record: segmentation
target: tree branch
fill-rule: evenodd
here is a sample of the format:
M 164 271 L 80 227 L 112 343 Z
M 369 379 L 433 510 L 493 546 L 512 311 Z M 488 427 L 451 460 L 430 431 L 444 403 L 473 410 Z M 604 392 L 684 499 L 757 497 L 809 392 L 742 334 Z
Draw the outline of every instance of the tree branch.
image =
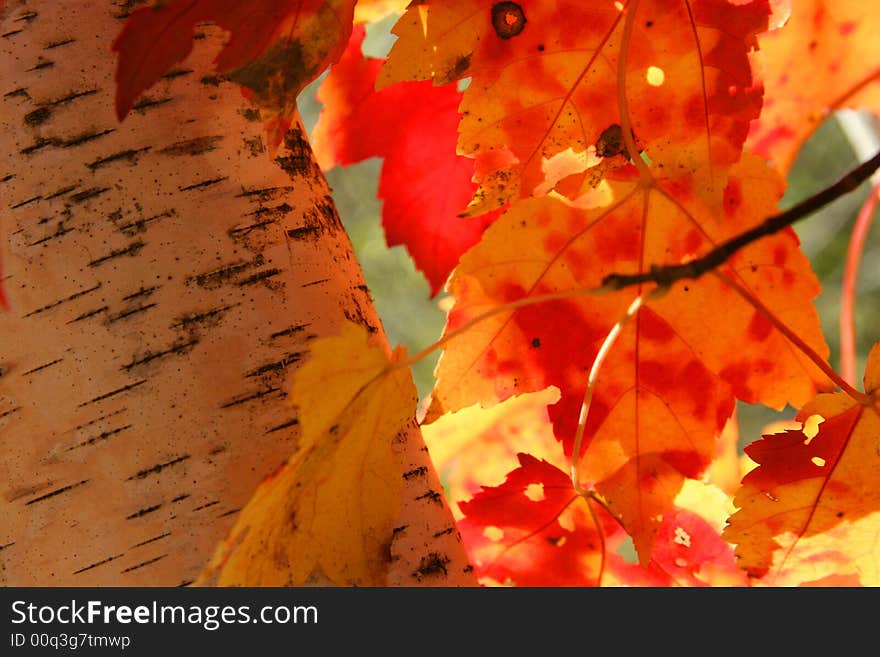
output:
M 870 159 L 849 172 L 835 183 L 784 212 L 768 218 L 763 223 L 728 240 L 699 258 L 686 263 L 671 265 L 652 265 L 649 271 L 631 274 L 611 273 L 602 280 L 603 287 L 609 290 L 616 290 L 642 283 L 653 282 L 662 287 L 668 287 L 679 280 L 687 278 L 695 279 L 723 264 L 740 249 L 761 238 L 775 233 L 818 210 L 833 201 L 854 190 L 880 167 L 880 151 Z

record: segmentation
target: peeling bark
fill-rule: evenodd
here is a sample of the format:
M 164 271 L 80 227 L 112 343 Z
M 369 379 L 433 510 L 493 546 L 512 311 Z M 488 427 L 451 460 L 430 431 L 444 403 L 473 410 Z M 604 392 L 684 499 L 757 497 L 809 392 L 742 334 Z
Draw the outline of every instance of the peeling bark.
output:
M 48 1 L 3 3 L 0 45 L 3 145 L 0 166 L 0 245 L 10 311 L 0 318 L 0 585 L 184 585 L 194 580 L 261 479 L 287 458 L 297 446 L 297 420 L 283 399 L 286 378 L 308 354 L 310 340 L 335 331 L 344 317 L 382 331 L 326 184 L 300 126 L 290 130 L 274 164 L 265 153 L 260 126 L 235 85 L 206 74 L 224 36 L 207 26 L 192 56 L 141 99 L 122 125 L 114 119 L 112 43 L 128 3 L 88 4 Z M 445 498 L 416 426 L 403 442 L 408 461 L 402 516 L 392 544 L 391 585 L 475 585 Z

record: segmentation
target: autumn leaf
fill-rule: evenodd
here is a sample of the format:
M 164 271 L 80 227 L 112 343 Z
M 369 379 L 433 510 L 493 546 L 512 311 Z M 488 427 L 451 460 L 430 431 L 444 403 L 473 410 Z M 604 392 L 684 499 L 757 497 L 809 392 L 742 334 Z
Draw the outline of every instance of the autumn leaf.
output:
M 749 56 L 756 45 L 756 34 L 766 29 L 770 5 L 764 0 L 733 4 L 720 0 L 672 3 L 661 0 L 621 3 L 548 2 L 530 1 L 452 0 L 413 3 L 392 31 L 399 36 L 379 77 L 380 86 L 403 80 L 431 79 L 439 85 L 470 77 L 461 107 L 459 153 L 476 158 L 480 186 L 471 211 L 476 214 L 533 193 L 544 183 L 546 162 L 568 149 L 582 153 L 595 148 L 604 132 L 613 126 L 626 126 L 658 170 L 699 177 L 700 192 L 713 197 L 725 187 L 727 168 L 739 159 L 750 121 L 760 114 L 762 88 L 752 75 Z
M 369 345 L 364 328 L 345 322 L 340 335 L 314 341 L 309 361 L 295 373 L 290 391 L 290 403 L 298 408 L 301 436 L 297 452 L 280 469 L 262 483 L 201 576 L 200 584 L 266 586 L 319 584 L 370 586 L 382 585 L 391 556 L 390 545 L 400 507 L 402 461 L 394 448 L 395 437 L 414 420 L 417 392 L 407 369 L 388 370 L 389 358 L 379 346 Z M 390 363 L 404 357 L 400 349 L 393 354 Z
M 603 564 L 604 530 L 597 527 L 586 509 L 586 502 L 575 493 L 569 476 L 551 464 L 527 454 L 519 454 L 520 467 L 509 474 L 504 483 L 497 487 L 484 487 L 471 501 L 458 503 L 465 517 L 459 524 L 459 530 L 480 577 L 521 586 L 594 586 L 598 584 Z M 611 532 L 616 528 L 613 521 L 605 513 L 603 517 Z
M 116 112 L 120 122 L 134 106 L 135 101 L 175 65 L 183 61 L 191 52 L 196 25 L 212 22 L 231 34 L 228 41 L 215 60 L 216 70 L 242 85 L 246 96 L 259 110 L 265 124 L 270 152 L 274 152 L 289 127 L 296 109 L 296 98 L 300 91 L 340 55 L 351 31 L 355 0 L 262 0 L 245 3 L 229 0 L 171 0 L 132 12 L 111 48 L 118 54 Z
M 765 88 L 764 110 L 752 126 L 747 143 L 748 148 L 766 157 L 784 174 L 789 171 L 802 145 L 832 111 L 843 108 L 868 108 L 876 112 L 880 111 L 880 41 L 876 37 L 880 24 L 880 14 L 866 10 L 866 4 L 859 0 L 799 0 L 792 4 L 790 18 L 784 27 L 759 35 Z
M 636 290 L 585 296 L 575 291 L 599 287 L 604 277 L 614 271 L 645 271 L 653 264 L 688 260 L 771 214 L 783 187 L 778 179 L 758 158 L 746 158 L 733 169 L 725 194 L 725 213 L 720 219 L 703 206 L 684 179 L 645 186 L 630 182 L 614 183 L 615 200 L 607 207 L 584 211 L 548 197 L 518 202 L 489 228 L 480 243 L 465 255 L 448 284 L 456 303 L 448 315 L 446 335 L 468 324 L 467 330 L 450 337 L 437 369 L 437 382 L 426 421 L 477 402 L 487 407 L 513 395 L 557 386 L 562 398 L 550 410 L 556 434 L 570 454 L 589 372 L 602 342 L 636 295 Z M 733 411 L 734 397 L 779 408 L 805 403 L 823 379 L 817 368 L 775 329 L 769 320 L 716 276 L 676 284 L 661 298 L 649 301 L 625 327 L 601 370 L 586 425 L 581 474 L 584 485 L 597 488 L 633 539 L 645 564 L 659 517 L 670 506 L 685 479 L 699 477 L 714 457 L 716 437 Z M 745 286 L 820 355 L 828 354 L 811 301 L 820 288 L 790 230 L 758 242 L 736 254 L 722 271 Z M 561 298 L 505 310 L 505 304 L 553 294 Z M 496 314 L 470 325 L 489 310 Z
M 374 92 L 374 83 L 383 60 L 364 57 L 360 50 L 366 32 L 360 26 L 354 31 L 346 51 L 321 85 L 316 99 L 325 104 L 311 137 L 320 165 L 326 170 L 337 164 L 347 165 L 372 157 L 384 157 L 377 195 L 383 200 L 382 221 L 388 246 L 405 245 L 418 269 L 427 276 L 433 296 L 438 293 L 463 252 L 477 242 L 485 229 L 497 216 L 497 212 L 466 219 L 458 216 L 470 200 L 476 188 L 472 180 L 474 165 L 472 160 L 456 155 L 455 150 L 461 94 L 453 87 L 436 88 L 429 82 L 405 82 Z
M 871 401 L 865 405 L 845 393 L 820 394 L 798 412 L 797 420 L 805 424 L 810 417 L 820 421 L 817 432 L 808 427 L 779 434 L 769 434 L 747 447 L 745 451 L 759 466 L 745 476 L 734 501 L 739 510 L 731 517 L 723 536 L 736 545 L 741 567 L 754 577 L 765 577 L 770 569 L 784 569 L 789 555 L 798 552 L 801 539 L 828 533 L 839 525 L 848 524 L 880 512 L 880 454 L 877 449 L 880 438 L 880 343 L 872 349 L 867 362 L 864 385 Z M 875 551 L 875 533 L 868 543 L 849 539 L 844 545 L 852 555 Z

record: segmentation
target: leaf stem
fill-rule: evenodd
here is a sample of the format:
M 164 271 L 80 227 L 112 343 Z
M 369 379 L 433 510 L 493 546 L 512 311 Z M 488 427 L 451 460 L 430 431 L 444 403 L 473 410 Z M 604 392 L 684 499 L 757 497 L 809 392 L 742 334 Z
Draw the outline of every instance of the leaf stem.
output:
M 854 313 L 855 305 L 855 293 L 860 260 L 867 235 L 880 198 L 880 181 L 872 189 L 859 211 L 853 227 L 849 243 L 843 279 L 840 315 L 840 333 L 841 373 L 843 378 L 853 385 L 856 380 L 856 350 Z
M 636 13 L 638 9 L 639 0 L 632 0 L 625 9 L 627 13 L 624 25 L 617 74 L 617 86 L 618 106 L 620 117 L 620 123 L 623 139 L 631 160 L 640 173 L 640 177 L 642 185 L 651 186 L 654 182 L 654 178 L 645 162 L 641 157 L 633 136 L 632 126 L 629 114 L 628 98 L 626 92 L 626 84 L 627 72 L 626 68 L 629 48 L 631 42 Z
M 668 287 L 679 280 L 687 278 L 695 279 L 720 266 L 739 250 L 763 237 L 771 235 L 820 209 L 829 203 L 854 190 L 880 167 L 880 151 L 872 158 L 853 169 L 833 184 L 785 211 L 770 217 L 761 224 L 722 243 L 704 255 L 686 263 L 669 265 L 652 265 L 649 271 L 630 274 L 613 273 L 603 278 L 603 286 L 611 290 L 616 290 L 642 283 L 653 282 L 662 287 Z
M 626 323 L 637 313 L 644 300 L 644 295 L 640 295 L 634 299 L 623 316 L 610 330 L 602 344 L 591 367 L 588 377 L 587 385 L 581 408 L 570 459 L 570 475 L 574 489 L 581 497 L 590 495 L 591 491 L 582 487 L 579 480 L 578 473 L 580 462 L 580 454 L 586 421 L 588 416 L 596 383 L 601 366 Z

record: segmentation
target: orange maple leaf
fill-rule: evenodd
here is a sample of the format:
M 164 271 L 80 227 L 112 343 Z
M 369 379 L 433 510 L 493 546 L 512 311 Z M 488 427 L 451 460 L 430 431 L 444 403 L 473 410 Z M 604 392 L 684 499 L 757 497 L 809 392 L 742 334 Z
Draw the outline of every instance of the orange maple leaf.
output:
M 602 341 L 639 292 L 630 290 L 596 296 L 572 293 L 599 287 L 604 277 L 614 271 L 646 271 L 652 264 L 687 261 L 772 214 L 783 184 L 758 158 L 745 158 L 731 170 L 722 217 L 716 217 L 693 192 L 686 180 L 613 183 L 615 199 L 608 207 L 584 211 L 548 197 L 518 202 L 488 229 L 482 241 L 463 257 L 448 286 L 456 302 L 448 317 L 446 333 L 469 327 L 448 340 L 437 370 L 438 379 L 427 420 L 478 402 L 487 407 L 513 395 L 556 385 L 562 398 L 550 411 L 556 434 L 570 454 L 589 372 Z M 823 379 L 817 368 L 782 335 L 765 316 L 714 275 L 674 285 L 663 297 L 648 302 L 624 329 L 601 371 L 588 417 L 581 475 L 586 484 L 595 486 L 621 520 L 645 563 L 663 511 L 670 507 L 685 478 L 699 477 L 715 455 L 715 439 L 733 411 L 734 397 L 779 408 L 806 403 Z M 811 300 L 820 289 L 792 231 L 786 231 L 749 246 L 734 256 L 721 271 L 746 288 L 824 358 L 828 353 Z M 504 305 L 547 295 L 558 295 L 556 300 L 506 310 Z M 470 325 L 489 310 L 497 314 Z
M 481 184 L 471 211 L 477 214 L 533 192 L 544 182 L 544 163 L 569 148 L 581 153 L 596 145 L 605 130 L 614 125 L 627 126 L 659 171 L 701 177 L 700 185 L 712 196 L 724 188 L 727 168 L 739 159 L 750 121 L 759 115 L 762 89 L 753 77 L 749 59 L 757 33 L 766 29 L 769 6 L 766 0 L 732 4 L 722 0 L 699 0 L 673 3 L 663 0 L 596 3 L 527 1 L 458 0 L 440 1 L 413 3 L 392 31 L 399 36 L 378 79 L 381 85 L 405 79 L 432 79 L 438 84 L 470 77 L 461 107 L 459 152 L 477 159 L 477 179 Z
M 847 107 L 880 110 L 880 41 L 876 38 L 880 25 L 880 13 L 862 0 L 799 0 L 793 3 L 791 16 L 784 27 L 759 35 L 765 90 L 764 108 L 759 118 L 752 124 L 746 147 L 770 159 L 783 175 L 789 171 L 801 147 L 831 111 Z
M 734 502 L 739 509 L 730 519 L 723 537 L 737 545 L 736 552 L 742 567 L 755 577 L 769 577 L 768 571 L 783 571 L 790 567 L 789 559 L 804 562 L 801 540 L 829 533 L 839 525 L 851 525 L 872 515 L 880 516 L 880 451 L 880 347 L 878 343 L 869 354 L 864 383 L 870 402 L 861 403 L 845 393 L 821 394 L 800 410 L 796 419 L 803 423 L 816 415 L 821 419 L 817 433 L 806 428 L 767 435 L 744 450 L 759 466 L 745 476 Z M 873 554 L 878 561 L 876 532 L 857 541 L 851 533 L 848 545 L 839 540 L 840 532 L 837 541 L 824 541 L 823 552 L 846 550 L 852 554 Z M 815 551 L 809 560 L 816 562 Z M 876 516 L 870 524 L 877 527 Z

